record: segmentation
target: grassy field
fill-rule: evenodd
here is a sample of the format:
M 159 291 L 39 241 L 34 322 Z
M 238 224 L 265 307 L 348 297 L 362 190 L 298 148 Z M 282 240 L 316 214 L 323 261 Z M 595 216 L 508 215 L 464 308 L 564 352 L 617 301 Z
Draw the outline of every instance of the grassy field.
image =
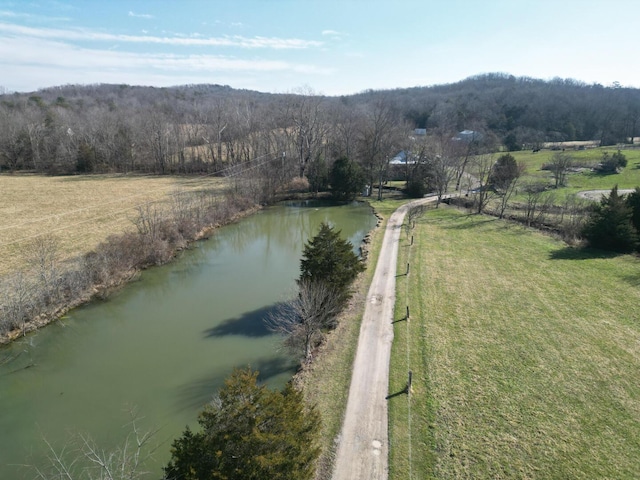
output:
M 149 176 L 99 175 L 55 177 L 32 175 L 0 175 L 0 190 L 2 197 L 0 211 L 0 276 L 23 267 L 25 246 L 37 236 L 49 232 L 57 237 L 62 258 L 69 258 L 89 251 L 111 234 L 116 234 L 135 228 L 132 221 L 136 213 L 136 206 L 150 202 L 165 201 L 177 191 L 211 188 L 221 188 L 222 180 L 209 177 L 195 178 Z
M 635 257 L 574 250 L 546 236 L 493 218 L 467 215 L 454 209 L 429 210 L 412 231 L 414 246 L 405 234 L 400 244 L 398 265 L 404 274 L 406 262 L 411 264 L 410 275 L 398 277 L 395 332 L 391 368 L 390 393 L 402 391 L 406 383 L 408 369 L 414 371 L 412 396 L 401 394 L 390 399 L 390 479 L 498 478 L 633 479 L 640 473 L 640 381 L 640 261 Z M 407 304 L 410 308 L 410 322 L 403 321 Z
M 635 149 L 622 150 L 628 161 L 627 167 L 617 174 L 607 175 L 586 171 L 578 173 L 570 173 L 567 178 L 568 186 L 559 190 L 558 194 L 565 195 L 585 190 L 604 189 L 610 190 L 617 183 L 620 189 L 630 189 L 640 185 L 640 149 Z M 523 181 L 528 177 L 548 178 L 550 183 L 553 183 L 550 172 L 541 170 L 543 164 L 551 162 L 552 157 L 556 152 L 548 150 L 543 150 L 534 154 L 530 151 L 516 152 L 510 152 L 517 161 L 521 161 L 528 167 Z M 581 164 L 596 164 L 601 160 L 603 153 L 607 152 L 611 155 L 617 151 L 615 147 L 603 147 L 579 151 L 572 151 L 568 150 L 565 152 L 573 157 L 575 161 Z M 498 158 L 498 153 L 494 156 Z

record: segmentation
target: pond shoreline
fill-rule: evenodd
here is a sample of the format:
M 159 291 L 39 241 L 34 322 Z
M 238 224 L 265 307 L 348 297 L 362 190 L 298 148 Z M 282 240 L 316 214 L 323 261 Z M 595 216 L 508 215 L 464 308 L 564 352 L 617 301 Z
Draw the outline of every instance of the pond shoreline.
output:
M 195 427 L 198 412 L 215 394 L 233 368 L 249 365 L 261 374 L 261 382 L 278 389 L 290 382 L 298 367 L 297 359 L 281 348 L 281 338 L 269 331 L 263 321 L 279 303 L 293 295 L 304 244 L 315 235 L 323 222 L 333 224 L 354 246 L 354 253 L 377 222 L 367 203 L 332 204 L 297 200 L 261 209 L 255 214 L 215 231 L 210 239 L 182 252 L 174 262 L 142 272 L 134 282 L 111 295 L 107 301 L 96 301 L 70 312 L 59 322 L 6 346 L 0 356 L 17 358 L 2 365 L 3 393 L 0 397 L 0 406 L 13 413 L 0 419 L 0 430 L 6 432 L 0 447 L 10 464 L 0 465 L 0 478 L 19 478 L 17 464 L 47 465 L 47 447 L 40 442 L 43 433 L 56 449 L 74 440 L 74 431 L 89 435 L 104 449 L 118 448 L 123 440 L 123 427 L 129 423 L 128 409 L 132 406 L 145 417 L 141 429 L 163 426 L 157 440 L 161 445 L 146 468 L 157 470 L 168 460 L 170 443 L 188 426 Z
M 63 318 L 69 311 L 92 302 L 98 299 L 102 300 L 106 299 L 113 293 L 136 280 L 142 271 L 174 261 L 181 251 L 188 249 L 197 242 L 208 239 L 218 229 L 254 214 L 264 207 L 257 205 L 253 205 L 248 208 L 237 213 L 226 220 L 203 228 L 197 233 L 193 239 L 186 242 L 186 244 L 174 250 L 167 261 L 159 264 L 152 264 L 122 272 L 114 278 L 107 284 L 100 284 L 94 285 L 85 293 L 69 302 L 54 306 L 51 310 L 44 312 L 25 322 L 21 328 L 16 328 L 0 336 L 0 349 L 14 341 L 38 330 Z

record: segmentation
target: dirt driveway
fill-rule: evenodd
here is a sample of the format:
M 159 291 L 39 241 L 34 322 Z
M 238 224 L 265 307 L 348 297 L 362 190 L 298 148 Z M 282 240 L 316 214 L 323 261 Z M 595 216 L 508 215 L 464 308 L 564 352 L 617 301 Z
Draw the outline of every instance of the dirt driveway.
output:
M 605 195 L 609 195 L 611 192 L 611 190 L 591 190 L 589 191 L 582 191 L 577 193 L 577 197 L 598 201 Z M 620 189 L 617 194 L 623 195 L 631 193 L 635 190 L 632 189 Z
M 345 416 L 339 440 L 334 467 L 333 480 L 382 480 L 388 478 L 388 415 L 386 398 L 388 394 L 390 354 L 393 337 L 393 320 L 398 246 L 404 218 L 410 208 L 417 205 L 435 201 L 435 196 L 412 202 L 402 206 L 391 215 L 387 224 L 378 262 L 368 294 L 360 332 Z

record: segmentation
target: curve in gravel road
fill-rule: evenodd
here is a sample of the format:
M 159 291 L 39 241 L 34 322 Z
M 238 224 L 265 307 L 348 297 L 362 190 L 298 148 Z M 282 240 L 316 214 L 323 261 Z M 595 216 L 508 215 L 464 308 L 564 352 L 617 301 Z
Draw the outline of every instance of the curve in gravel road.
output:
M 373 279 L 368 293 L 361 326 L 344 421 L 339 439 L 332 480 L 383 480 L 388 478 L 388 415 L 386 398 L 388 394 L 390 354 L 393 337 L 393 320 L 398 246 L 404 217 L 411 207 L 434 201 L 434 196 L 405 204 L 396 210 L 390 217 L 386 227 L 381 249 Z

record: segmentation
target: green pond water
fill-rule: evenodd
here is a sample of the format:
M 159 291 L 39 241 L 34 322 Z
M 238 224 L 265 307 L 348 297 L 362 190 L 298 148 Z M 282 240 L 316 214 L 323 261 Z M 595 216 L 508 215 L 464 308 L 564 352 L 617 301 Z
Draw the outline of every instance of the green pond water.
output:
M 235 224 L 220 228 L 211 239 L 197 244 L 172 263 L 143 272 L 139 280 L 125 287 L 106 301 L 93 303 L 72 311 L 63 319 L 0 350 L 0 480 L 34 478 L 34 470 L 23 465 L 42 465 L 47 451 L 45 439 L 59 452 L 77 434 L 88 434 L 101 446 L 108 450 L 121 443 L 130 431 L 131 411 L 137 412 L 139 427 L 144 430 L 158 429 L 151 442 L 157 449 L 149 466 L 155 479 L 161 477 L 161 466 L 167 463 L 171 441 L 182 433 L 186 425 L 197 426 L 197 413 L 212 397 L 234 367 L 250 366 L 260 371 L 262 381 L 279 389 L 295 371 L 295 363 L 281 347 L 279 338 L 264 327 L 263 319 L 276 303 L 291 296 L 299 273 L 299 262 L 304 243 L 317 232 L 321 221 L 332 223 L 356 246 L 375 225 L 376 219 L 366 204 L 333 205 L 314 202 L 292 202 L 264 210 Z M 2 359 L 13 358 L 12 362 L 2 364 Z

